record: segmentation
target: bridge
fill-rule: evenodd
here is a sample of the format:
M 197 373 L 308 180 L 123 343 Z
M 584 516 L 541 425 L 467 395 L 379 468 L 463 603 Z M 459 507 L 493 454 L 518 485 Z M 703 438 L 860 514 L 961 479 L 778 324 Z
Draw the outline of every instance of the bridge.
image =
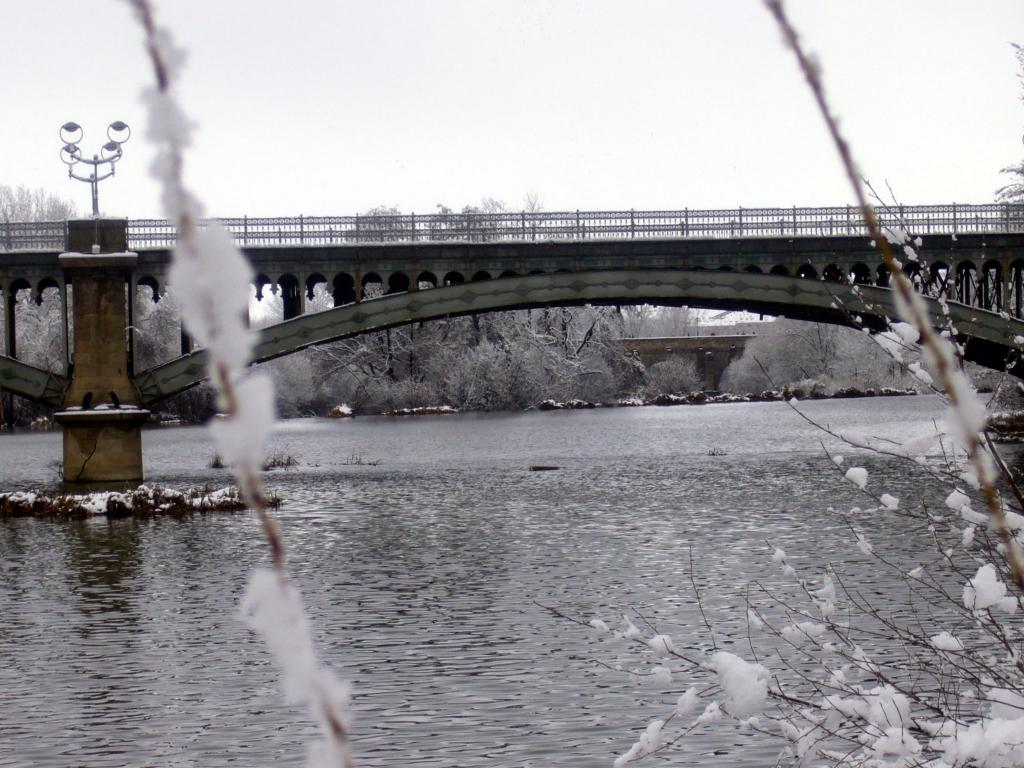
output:
M 705 390 L 711 391 L 720 389 L 722 377 L 729 364 L 742 356 L 748 342 L 756 337 L 751 333 L 721 333 L 671 337 L 648 337 L 619 339 L 619 344 L 627 354 L 635 354 L 641 363 L 646 367 L 674 359 L 682 359 L 692 361 L 698 379 Z
M 403 215 L 222 219 L 254 266 L 256 295 L 275 285 L 283 298 L 284 322 L 259 330 L 255 360 L 264 361 L 321 343 L 419 321 L 511 309 L 590 304 L 617 305 L 643 303 L 746 310 L 846 325 L 858 314 L 869 327 L 880 328 L 893 312 L 887 271 L 853 207 L 708 210 Z M 0 386 L 14 393 L 64 409 L 66 466 L 71 421 L 100 406 L 127 422 L 124 406 L 149 407 L 203 380 L 206 356 L 183 335 L 182 356 L 145 371 L 134 371 L 131 331 L 137 285 L 148 286 L 156 299 L 165 290 L 175 232 L 169 222 L 156 220 L 87 220 L 74 222 L 0 224 L 0 289 L 5 301 L 5 347 L 0 358 Z M 953 320 L 969 359 L 994 368 L 1004 368 L 1017 336 L 1024 336 L 1024 221 L 1023 205 L 994 204 L 903 207 L 879 210 L 883 226 L 922 237 L 921 261 L 905 260 L 905 269 L 928 302 L 937 326 Z M 17 330 L 11 297 L 26 289 L 39 297 L 48 288 L 58 289 L 65 315 L 73 306 L 72 374 L 42 371 L 17 360 Z M 319 284 L 332 295 L 334 309 L 310 313 L 308 303 Z M 1013 374 L 1024 375 L 1024 364 L 1016 355 L 1008 362 Z M 92 483 L 90 472 L 67 473 L 69 477 Z M 85 440 L 95 465 L 98 442 Z M 89 408 L 80 408 L 84 394 L 90 394 Z M 95 483 L 111 482 L 99 473 Z

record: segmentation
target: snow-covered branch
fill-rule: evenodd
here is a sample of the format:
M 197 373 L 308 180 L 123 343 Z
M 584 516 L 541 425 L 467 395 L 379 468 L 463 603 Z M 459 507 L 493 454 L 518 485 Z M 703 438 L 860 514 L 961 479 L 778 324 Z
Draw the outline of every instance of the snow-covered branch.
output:
M 198 227 L 203 215 L 201 203 L 184 185 L 185 150 L 190 144 L 192 124 L 175 97 L 175 84 L 185 58 L 167 29 L 158 26 L 149 0 L 128 0 L 142 29 L 156 84 L 142 95 L 148 110 L 147 134 L 158 152 L 152 171 L 161 184 L 164 211 L 177 227 L 177 240 L 169 280 L 174 286 L 189 332 L 209 353 L 210 377 L 218 391 L 225 418 L 212 424 L 218 451 L 235 473 L 243 497 L 258 515 L 270 547 L 272 567 L 253 572 L 241 608 L 248 625 L 265 639 L 282 671 L 288 699 L 307 706 L 325 737 L 307 753 L 307 765 L 338 768 L 350 766 L 347 688 L 320 664 L 299 593 L 291 584 L 285 564 L 285 546 L 277 525 L 270 513 L 260 478 L 263 447 L 274 421 L 272 384 L 267 377 L 245 375 L 252 348 L 252 337 L 243 318 L 247 315 L 252 269 L 227 232 L 218 226 Z

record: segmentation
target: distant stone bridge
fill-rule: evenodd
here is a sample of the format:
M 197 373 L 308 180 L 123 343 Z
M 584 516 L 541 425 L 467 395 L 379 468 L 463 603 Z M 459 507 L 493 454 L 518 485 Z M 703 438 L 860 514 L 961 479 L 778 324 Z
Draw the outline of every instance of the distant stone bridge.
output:
M 659 337 L 625 338 L 619 340 L 619 344 L 626 353 L 635 355 L 646 368 L 673 359 L 684 359 L 694 363 L 696 373 L 704 390 L 711 391 L 720 389 L 722 376 L 729 364 L 742 356 L 748 342 L 756 337 L 751 333 L 740 334 L 725 333 L 714 335 L 698 335 L 678 337 Z

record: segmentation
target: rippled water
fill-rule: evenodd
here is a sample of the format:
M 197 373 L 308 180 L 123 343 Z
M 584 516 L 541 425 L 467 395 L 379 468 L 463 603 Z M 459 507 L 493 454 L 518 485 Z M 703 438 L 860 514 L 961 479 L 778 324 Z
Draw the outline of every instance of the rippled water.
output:
M 295 421 L 279 424 L 270 450 L 294 455 L 300 466 L 268 473 L 268 485 L 285 499 L 280 512 L 292 562 L 327 661 L 354 685 L 358 766 L 605 766 L 676 697 L 596 664 L 630 660 L 619 646 L 552 616 L 537 603 L 610 619 L 636 607 L 687 648 L 707 644 L 688 579 L 690 551 L 712 621 L 726 632 L 743 617 L 743 585 L 752 579 L 776 579 L 765 541 L 785 548 L 796 566 L 839 561 L 881 595 L 893 589 L 850 553 L 849 534 L 826 508 L 864 502 L 821 453 L 820 434 L 779 403 L 517 414 Z M 0 766 L 146 766 L 299 765 L 309 728 L 302 713 L 283 704 L 266 653 L 235 617 L 238 600 L 250 569 L 268 558 L 255 521 L 249 514 L 217 514 L 182 520 L 0 521 Z M 934 398 L 808 402 L 806 411 L 822 421 L 900 440 L 930 432 L 941 408 Z M 203 429 L 183 428 L 145 433 L 147 477 L 176 486 L 227 481 L 226 472 L 207 468 L 214 451 Z M 0 435 L 0 487 L 53 484 L 59 435 Z M 769 764 L 779 745 L 740 731 L 694 737 L 666 763 L 756 767 Z M 858 459 L 889 492 L 907 499 L 923 494 L 922 477 L 912 466 L 866 455 Z M 886 518 L 874 522 L 877 537 L 899 546 L 902 522 Z M 530 464 L 555 464 L 560 471 L 528 472 Z

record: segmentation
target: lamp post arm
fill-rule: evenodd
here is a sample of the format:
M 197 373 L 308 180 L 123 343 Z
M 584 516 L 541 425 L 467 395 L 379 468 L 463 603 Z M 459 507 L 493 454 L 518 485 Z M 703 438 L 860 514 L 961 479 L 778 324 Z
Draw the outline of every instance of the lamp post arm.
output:
M 118 152 L 118 153 L 107 158 L 103 158 L 96 156 L 90 159 L 90 158 L 81 157 L 77 158 L 74 164 L 83 163 L 95 167 L 106 164 L 117 162 L 123 156 L 123 152 Z
M 90 183 L 94 181 L 96 177 L 94 173 L 88 176 L 80 176 L 69 170 L 69 177 L 73 179 L 85 182 Z

